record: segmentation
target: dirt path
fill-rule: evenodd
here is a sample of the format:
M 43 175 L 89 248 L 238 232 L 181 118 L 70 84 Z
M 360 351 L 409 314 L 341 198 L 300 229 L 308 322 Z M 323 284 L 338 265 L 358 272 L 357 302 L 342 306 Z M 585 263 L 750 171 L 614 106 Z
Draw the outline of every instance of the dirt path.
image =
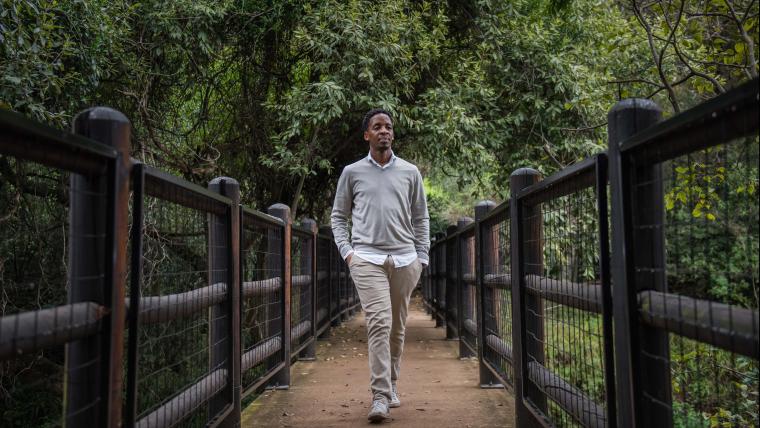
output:
M 514 427 L 514 405 L 512 397 L 503 390 L 485 390 L 478 387 L 477 360 L 458 360 L 458 342 L 446 341 L 444 329 L 434 327 L 434 323 L 416 301 L 410 311 L 407 326 L 407 336 L 400 378 L 398 383 L 402 407 L 391 410 L 392 421 L 384 423 L 398 426 L 431 427 Z M 366 417 L 370 400 L 366 337 L 363 313 L 333 330 L 327 340 L 319 340 L 317 350 L 317 360 L 313 362 L 298 362 L 291 367 L 292 385 L 288 391 L 267 391 L 243 411 L 242 427 L 351 427 L 369 425 Z

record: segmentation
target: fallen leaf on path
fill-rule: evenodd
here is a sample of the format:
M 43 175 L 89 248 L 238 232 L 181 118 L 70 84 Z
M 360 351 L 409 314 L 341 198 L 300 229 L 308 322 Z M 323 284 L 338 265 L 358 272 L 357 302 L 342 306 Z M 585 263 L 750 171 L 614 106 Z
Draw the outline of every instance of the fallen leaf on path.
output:
M 421 408 L 417 408 L 414 410 L 421 411 L 425 411 L 425 409 Z

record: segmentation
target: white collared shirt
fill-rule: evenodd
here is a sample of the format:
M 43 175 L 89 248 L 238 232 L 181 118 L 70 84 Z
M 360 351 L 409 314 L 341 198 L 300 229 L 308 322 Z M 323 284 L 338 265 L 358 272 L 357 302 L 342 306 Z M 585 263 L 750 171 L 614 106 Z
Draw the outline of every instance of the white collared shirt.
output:
M 393 259 L 394 267 L 399 268 L 410 265 L 419 257 L 416 252 L 407 253 L 400 255 L 395 255 L 365 251 L 358 251 L 352 250 L 347 253 L 345 258 L 348 258 L 349 255 L 354 254 L 364 260 L 376 265 L 383 265 L 387 257 L 389 256 Z M 391 157 L 388 162 L 381 166 L 377 161 L 373 159 L 370 152 L 367 157 L 367 160 L 379 168 L 384 169 L 393 164 L 397 158 L 395 154 L 391 150 Z M 427 265 L 427 263 L 422 264 Z

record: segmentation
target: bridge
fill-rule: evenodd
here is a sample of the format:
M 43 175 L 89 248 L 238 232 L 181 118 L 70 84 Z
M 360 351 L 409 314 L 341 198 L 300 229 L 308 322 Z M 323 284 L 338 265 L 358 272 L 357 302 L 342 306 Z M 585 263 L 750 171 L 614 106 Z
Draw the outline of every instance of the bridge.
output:
M 622 100 L 608 114 L 609 149 L 545 178 L 530 168 L 517 169 L 511 176 L 508 201 L 479 201 L 472 214 L 433 238 L 430 264 L 421 281 L 419 307 L 411 316 L 405 372 L 410 372 L 399 423 L 434 426 L 757 426 L 759 397 L 758 232 L 758 79 L 664 121 L 658 107 L 648 100 Z M 34 426 L 319 426 L 364 424 L 362 401 L 369 399 L 360 306 L 349 275 L 326 227 L 310 219 L 292 220 L 288 206 L 276 203 L 263 212 L 246 205 L 235 179 L 220 176 L 202 187 L 130 158 L 130 121 L 117 111 L 99 106 L 78 114 L 71 133 L 53 129 L 7 111 L 0 111 L 1 266 L 0 371 L 3 425 Z M 334 417 L 303 415 L 307 407 Z M 48 406 L 28 406 L 31 398 Z M 337 371 L 333 360 L 346 359 Z

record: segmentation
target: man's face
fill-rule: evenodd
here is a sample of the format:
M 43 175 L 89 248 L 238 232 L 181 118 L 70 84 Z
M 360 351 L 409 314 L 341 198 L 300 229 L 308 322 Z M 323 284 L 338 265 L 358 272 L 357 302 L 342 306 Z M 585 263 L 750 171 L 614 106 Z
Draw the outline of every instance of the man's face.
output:
M 393 125 L 389 116 L 381 113 L 373 116 L 370 120 L 367 131 L 364 132 L 364 139 L 369 142 L 370 149 L 376 152 L 383 152 L 390 149 L 394 138 Z

